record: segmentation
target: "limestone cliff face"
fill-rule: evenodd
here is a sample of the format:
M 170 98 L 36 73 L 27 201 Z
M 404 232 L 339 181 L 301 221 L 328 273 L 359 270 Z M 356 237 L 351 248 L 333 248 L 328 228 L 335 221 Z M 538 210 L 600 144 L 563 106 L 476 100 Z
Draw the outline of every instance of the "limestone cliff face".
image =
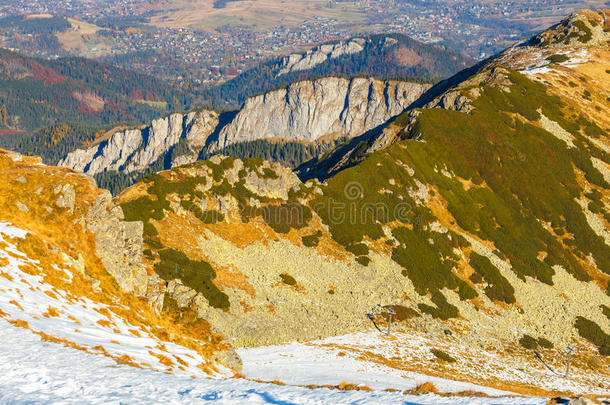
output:
M 181 114 L 177 113 L 152 121 L 151 125 L 137 129 L 129 129 L 115 133 L 108 139 L 96 145 L 84 150 L 80 149 L 70 153 L 58 165 L 67 167 L 93 175 L 105 171 L 120 171 L 128 173 L 145 169 L 154 163 L 165 153 L 174 147 L 183 138 L 188 146 L 200 150 L 205 143 L 206 139 L 213 131 L 218 123 L 218 113 L 204 110 L 199 112 L 191 112 L 187 114 Z M 187 159 L 181 158 L 180 164 L 188 163 L 196 158 L 197 154 Z
M 346 55 L 358 53 L 364 50 L 366 40 L 363 38 L 354 38 L 347 41 L 342 41 L 331 44 L 324 44 L 314 48 L 305 53 L 289 55 L 283 58 L 280 64 L 281 69 L 278 76 L 289 72 L 306 70 L 314 68 L 317 65 L 331 59 Z
M 323 137 L 336 136 L 355 137 L 384 123 L 392 117 L 401 113 L 427 89 L 427 85 L 396 81 L 382 81 L 372 78 L 358 78 L 348 79 L 331 77 L 310 81 L 297 82 L 285 88 L 249 98 L 232 122 L 221 130 L 216 144 L 211 146 L 213 150 L 222 148 L 233 143 L 265 138 L 276 138 L 314 142 Z
M 341 136 L 354 137 L 378 126 L 400 113 L 428 89 L 428 85 L 397 81 L 383 81 L 372 78 L 359 78 L 347 79 L 330 77 L 311 81 L 301 81 L 282 89 L 249 98 L 231 121 L 220 128 L 218 113 L 206 110 L 184 114 L 177 113 L 153 121 L 149 126 L 116 132 L 108 139 L 87 149 L 79 149 L 68 154 L 58 165 L 93 175 L 103 172 L 112 171 L 127 173 L 141 172 L 165 157 L 168 153 L 179 149 L 178 153 L 172 153 L 171 162 L 164 162 L 164 166 L 175 167 L 194 162 L 203 150 L 214 152 L 235 143 L 267 138 L 313 142 L 323 138 L 332 138 Z

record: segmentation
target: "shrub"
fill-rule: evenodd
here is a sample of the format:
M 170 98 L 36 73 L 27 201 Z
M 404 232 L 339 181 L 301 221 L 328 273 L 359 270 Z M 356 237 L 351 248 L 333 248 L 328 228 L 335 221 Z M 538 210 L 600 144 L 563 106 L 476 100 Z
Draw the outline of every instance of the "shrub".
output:
M 287 284 L 285 285 L 293 286 L 297 284 L 296 280 L 291 276 L 289 274 L 283 273 L 279 275 L 280 276 L 282 283 Z
M 369 251 L 369 250 L 368 246 L 362 243 L 359 243 L 355 244 L 351 244 L 347 246 L 346 250 L 352 253 L 357 256 L 359 256 L 368 255 Z
M 143 228 L 143 234 L 146 236 L 157 236 L 158 234 L 158 232 L 155 226 L 152 224 L 148 222 L 145 222 Z
M 450 363 L 452 363 L 456 362 L 456 359 L 451 356 L 447 353 L 441 350 L 437 349 L 431 349 L 432 354 L 436 357 L 442 361 Z
M 605 316 L 610 320 L 610 308 L 604 305 L 601 305 L 602 311 Z
M 610 335 L 606 334 L 596 323 L 580 316 L 576 318 L 574 326 L 578 331 L 580 336 L 588 340 L 597 346 L 599 353 L 605 356 L 610 356 Z
M 270 168 L 267 168 L 267 167 L 263 169 L 263 177 L 269 179 L 276 179 L 279 177 L 275 171 Z
M 363 266 L 367 266 L 369 265 L 371 260 L 370 259 L 368 256 L 360 256 L 356 258 L 356 261 Z
M 519 341 L 520 345 L 527 349 L 529 349 L 533 350 L 537 348 L 539 344 L 537 340 L 531 336 L 529 335 L 523 335 L 525 336 L 521 337 Z
M 436 308 L 425 304 L 418 304 L 419 311 L 429 314 L 435 318 L 446 320 L 452 318 L 456 318 L 459 314 L 458 308 L 454 306 L 446 301 L 446 299 L 440 291 L 437 291 L 432 294 L 432 300 L 435 305 L 436 303 Z
M 492 263 L 488 258 L 473 252 L 470 256 L 470 263 L 480 277 L 474 277 L 478 280 L 482 277 L 486 280 L 489 285 L 484 290 L 486 295 L 491 299 L 505 302 L 509 304 L 515 303 L 514 289 L 508 281 Z
M 541 338 L 538 338 L 537 342 L 539 346 L 545 349 L 552 349 L 554 346 L 552 342 L 543 337 L 539 337 Z
M 319 239 L 322 235 L 322 233 L 323 232 L 319 231 L 314 234 L 304 236 L 301 238 L 302 240 L 303 245 L 309 247 L 313 247 L 317 246 L 319 242 Z
M 546 58 L 549 62 L 554 63 L 562 63 L 570 59 L 569 58 L 569 57 L 565 55 L 561 54 L 555 54 Z
M 155 269 L 159 276 L 165 280 L 179 279 L 185 285 L 201 293 L 208 301 L 211 307 L 226 309 L 230 306 L 228 296 L 218 289 L 212 282 L 216 275 L 214 270 L 210 264 L 204 261 L 198 261 L 192 260 L 182 252 L 172 249 L 165 249 L 158 252 L 161 261 L 155 265 Z
M 292 228 L 297 229 L 305 227 L 312 216 L 311 210 L 309 208 L 298 203 L 292 203 L 288 202 L 280 205 L 268 205 L 255 211 L 256 213 L 260 213 L 267 224 L 278 233 L 288 233 Z

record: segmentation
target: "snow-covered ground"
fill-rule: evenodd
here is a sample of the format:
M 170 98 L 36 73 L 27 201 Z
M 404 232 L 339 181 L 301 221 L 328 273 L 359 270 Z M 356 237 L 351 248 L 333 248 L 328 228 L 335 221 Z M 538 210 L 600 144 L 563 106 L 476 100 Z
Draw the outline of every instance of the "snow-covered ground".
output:
M 541 405 L 545 403 L 545 399 L 501 398 L 443 397 L 431 394 L 419 396 L 404 396 L 400 392 L 370 391 L 344 391 L 324 389 L 309 389 L 295 386 L 260 383 L 243 379 L 223 379 L 193 378 L 116 364 L 112 359 L 100 355 L 87 353 L 52 343 L 41 342 L 39 337 L 24 329 L 14 327 L 0 318 L 0 369 L 2 373 L 0 380 L 0 404 L 40 403 L 89 404 L 181 403 L 248 404 L 457 404 L 524 404 Z M 312 363 L 315 367 L 341 372 L 343 365 L 323 362 L 313 356 Z M 256 370 L 257 366 L 246 357 L 246 370 Z M 317 383 L 325 383 L 319 380 L 311 379 Z
M 132 324 L 114 313 L 109 306 L 55 287 L 45 282 L 43 273 L 55 272 L 69 282 L 73 279 L 73 268 L 65 269 L 57 267 L 43 270 L 38 261 L 27 257 L 17 249 L 12 238 L 24 238 L 27 232 L 0 221 L 0 246 L 0 261 L 5 261 L 4 265 L 0 265 L 0 319 L 10 320 L 15 325 L 45 336 L 49 339 L 55 339 L 90 352 L 100 353 L 158 371 L 169 371 L 180 374 L 202 376 L 207 374 L 198 365 L 207 363 L 200 354 L 193 350 L 168 342 L 161 341 L 142 326 Z M 29 268 L 27 272 L 22 270 Z
M 237 350 L 244 363 L 242 374 L 249 378 L 267 381 L 281 381 L 287 384 L 298 385 L 338 385 L 344 382 L 364 385 L 376 390 L 393 389 L 408 390 L 426 382 L 431 383 L 441 392 L 447 393 L 469 391 L 481 392 L 491 396 L 512 395 L 510 393 L 478 385 L 434 377 L 419 373 L 405 371 L 368 361 L 357 360 L 353 355 L 332 347 L 320 346 L 332 342 L 336 337 L 308 344 L 297 343 Z M 375 338 L 374 333 L 346 335 L 341 339 L 361 342 L 365 341 L 372 342 Z

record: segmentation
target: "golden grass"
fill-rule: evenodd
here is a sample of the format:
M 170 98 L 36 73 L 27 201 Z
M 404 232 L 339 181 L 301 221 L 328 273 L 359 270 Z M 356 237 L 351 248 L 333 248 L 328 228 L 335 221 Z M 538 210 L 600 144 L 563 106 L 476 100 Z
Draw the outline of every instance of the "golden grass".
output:
M 133 326 L 134 330 L 149 330 L 156 338 L 187 347 L 197 352 L 205 359 L 211 359 L 215 352 L 225 350 L 227 345 L 221 336 L 212 332 L 205 321 L 182 323 L 171 314 L 156 314 L 145 299 L 121 292 L 113 277 L 106 271 L 101 261 L 96 255 L 95 236 L 78 223 L 94 204 L 97 197 L 102 191 L 96 188 L 90 178 L 67 169 L 40 165 L 37 158 L 23 157 L 21 161 L 15 162 L 9 157 L 7 152 L 0 150 L 0 170 L 3 174 L 0 178 L 0 219 L 30 232 L 25 239 L 14 239 L 18 249 L 30 258 L 38 260 L 44 282 L 58 291 L 65 291 L 69 301 L 77 301 L 84 298 L 106 305 L 109 310 L 100 312 L 107 317 L 116 316 Z M 76 200 L 73 213 L 55 206 L 56 196 L 53 192 L 55 185 L 69 183 L 75 188 Z M 100 292 L 94 291 L 90 280 L 76 269 L 72 269 L 72 280 L 68 279 L 64 270 L 57 270 L 54 266 L 64 264 L 62 253 L 75 258 L 82 257 L 86 276 L 100 281 Z M 14 209 L 14 200 L 27 201 L 31 211 L 26 213 Z M 57 294 L 47 289 L 44 293 L 54 299 L 58 299 Z M 211 363 L 204 367 L 206 372 L 217 371 Z M 13 180 L 22 176 L 27 178 L 26 184 Z M 112 322 L 101 320 L 105 327 L 112 327 Z M 35 271 L 30 267 L 21 270 Z M 52 207 L 50 214 L 45 207 Z

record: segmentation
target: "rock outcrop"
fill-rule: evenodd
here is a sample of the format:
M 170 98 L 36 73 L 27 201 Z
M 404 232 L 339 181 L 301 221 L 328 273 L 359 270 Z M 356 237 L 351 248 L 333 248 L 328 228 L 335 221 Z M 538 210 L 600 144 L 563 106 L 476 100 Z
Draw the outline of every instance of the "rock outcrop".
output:
M 357 136 L 382 124 L 392 117 L 399 114 L 422 94 L 429 85 L 397 81 L 383 81 L 372 78 L 359 78 L 347 79 L 330 77 L 309 81 L 301 81 L 284 88 L 249 98 L 239 112 L 227 123 L 219 123 L 219 113 L 205 110 L 184 114 L 176 113 L 153 121 L 149 126 L 116 132 L 109 138 L 89 148 L 72 151 L 58 165 L 93 175 L 104 172 L 138 173 L 147 169 L 163 160 L 160 169 L 179 166 L 194 162 L 203 150 L 214 152 L 234 143 L 271 138 L 286 140 L 316 142 L 322 138 L 351 137 Z
M 132 293 L 137 296 L 145 296 L 147 292 L 148 281 L 149 277 L 142 263 L 143 229 L 142 222 L 137 221 L 131 222 L 125 222 L 122 208 L 112 203 L 112 197 L 108 191 L 103 191 L 96 199 L 94 206 L 87 214 L 83 221 L 89 231 L 95 233 L 96 252 L 107 270 L 115 279 L 123 292 Z
M 189 148 L 200 150 L 203 146 L 207 138 L 214 130 L 218 124 L 218 114 L 211 111 L 204 110 L 185 114 L 175 113 L 163 118 L 155 119 L 149 126 L 117 132 L 108 139 L 87 149 L 80 149 L 68 154 L 58 165 L 67 167 L 93 175 L 105 171 L 119 171 L 127 173 L 144 170 L 153 164 L 161 157 L 183 140 Z M 179 163 L 184 164 L 196 159 L 197 152 L 186 158 L 179 156 Z
M 401 113 L 427 89 L 428 85 L 396 81 L 382 81 L 372 78 L 357 78 L 349 79 L 331 77 L 310 81 L 297 82 L 285 88 L 249 98 L 234 119 L 220 131 L 218 139 L 211 149 L 221 149 L 226 146 L 238 142 L 266 138 L 276 138 L 314 142 L 324 137 L 358 136 L 384 123 L 391 118 Z
M 278 76 L 289 72 L 300 71 L 311 69 L 320 64 L 330 59 L 336 58 L 340 56 L 354 54 L 363 51 L 365 47 L 366 39 L 362 38 L 353 38 L 349 40 L 330 44 L 324 44 L 316 47 L 305 53 L 297 54 L 292 54 L 282 58 L 280 65 L 281 68 Z

